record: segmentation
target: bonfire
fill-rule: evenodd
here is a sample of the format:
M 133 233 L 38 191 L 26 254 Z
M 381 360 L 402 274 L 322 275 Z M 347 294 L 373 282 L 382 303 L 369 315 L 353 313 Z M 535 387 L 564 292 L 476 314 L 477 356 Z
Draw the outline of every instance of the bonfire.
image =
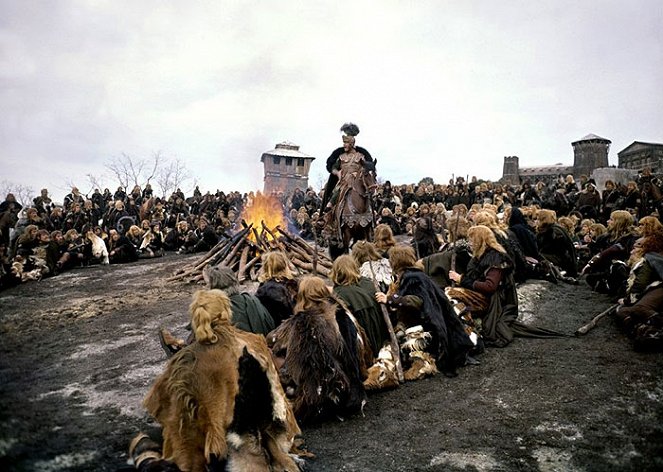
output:
M 181 269 L 167 280 L 171 281 L 187 279 L 191 282 L 202 281 L 202 271 L 207 266 L 225 265 L 235 271 L 240 282 L 247 280 L 256 280 L 261 263 L 261 258 L 264 253 L 271 251 L 282 251 L 292 264 L 292 268 L 295 273 L 310 273 L 328 276 L 332 262 L 321 250 L 312 246 L 299 236 L 286 230 L 287 224 L 282 205 L 276 197 L 258 194 L 252 202 L 244 210 L 241 215 L 241 227 L 230 237 L 224 238 L 198 261 L 190 266 Z

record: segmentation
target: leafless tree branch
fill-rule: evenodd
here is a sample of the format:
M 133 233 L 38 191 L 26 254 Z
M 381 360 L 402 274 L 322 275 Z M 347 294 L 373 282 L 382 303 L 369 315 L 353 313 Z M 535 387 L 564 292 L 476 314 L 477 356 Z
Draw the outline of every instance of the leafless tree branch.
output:
M 31 187 L 6 180 L 3 180 L 0 184 L 0 196 L 3 200 L 7 194 L 12 193 L 18 202 L 25 207 L 32 205 L 32 200 L 36 195 L 34 189 Z

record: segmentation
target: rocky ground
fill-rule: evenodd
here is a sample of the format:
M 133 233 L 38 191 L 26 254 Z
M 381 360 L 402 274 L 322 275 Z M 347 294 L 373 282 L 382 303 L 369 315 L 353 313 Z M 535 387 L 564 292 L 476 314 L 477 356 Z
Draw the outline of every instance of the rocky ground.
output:
M 480 357 L 481 365 L 463 368 L 456 379 L 440 376 L 403 385 L 396 390 L 373 394 L 362 416 L 304 428 L 307 448 L 318 456 L 308 462 L 308 471 L 639 471 L 663 469 L 663 356 L 635 352 L 611 319 L 584 337 L 548 340 L 518 339 L 507 348 L 489 350 Z M 196 258 L 172 255 L 159 260 L 144 260 L 132 265 L 78 269 L 40 282 L 27 283 L 0 294 L 0 471 L 113 471 L 126 466 L 128 441 L 141 429 L 158 438 L 159 431 L 140 405 L 143 397 L 167 360 L 155 334 L 160 325 L 172 327 L 177 334 L 184 334 L 190 297 L 196 286 L 164 281 L 174 270 Z M 520 286 L 521 316 L 526 322 L 570 333 L 610 304 L 608 297 L 590 292 L 584 285 L 576 286 L 537 281 Z

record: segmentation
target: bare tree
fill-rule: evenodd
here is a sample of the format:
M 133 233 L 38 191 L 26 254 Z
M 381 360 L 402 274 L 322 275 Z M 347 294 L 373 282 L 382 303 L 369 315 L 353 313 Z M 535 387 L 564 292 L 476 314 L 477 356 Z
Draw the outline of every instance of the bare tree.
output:
M 160 151 L 155 151 L 149 159 L 142 159 L 134 157 L 126 153 L 114 158 L 105 164 L 106 167 L 125 190 L 130 191 L 132 187 L 137 185 L 143 188 L 149 183 L 156 182 L 163 196 L 181 186 L 192 177 L 184 162 L 180 158 L 172 159 L 167 157 Z M 88 173 L 88 179 L 95 188 L 100 187 L 98 179 Z
M 154 153 L 150 159 L 144 159 L 133 157 L 127 153 L 123 153 L 119 156 L 106 163 L 105 166 L 113 175 L 121 186 L 126 190 L 131 190 L 130 186 L 140 186 L 141 188 L 152 180 L 157 174 L 165 159 L 160 151 Z
M 34 197 L 36 196 L 35 192 L 33 188 L 22 184 L 18 184 L 4 179 L 0 184 L 0 198 L 4 199 L 8 193 L 12 193 L 20 204 L 25 207 L 30 206 Z
M 103 181 L 103 177 L 102 176 L 98 176 L 88 173 L 86 176 L 87 180 L 90 185 L 92 191 L 96 189 L 100 189 L 104 188 Z
M 192 177 L 184 162 L 177 158 L 177 159 L 169 161 L 157 171 L 156 178 L 156 182 L 163 198 L 167 198 L 168 194 L 180 187 L 188 180 Z

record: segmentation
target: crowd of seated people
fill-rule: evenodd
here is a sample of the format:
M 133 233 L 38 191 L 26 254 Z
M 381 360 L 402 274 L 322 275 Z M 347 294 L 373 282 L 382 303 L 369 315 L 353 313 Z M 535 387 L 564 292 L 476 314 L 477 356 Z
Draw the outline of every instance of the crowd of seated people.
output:
M 652 213 L 658 215 L 662 202 L 660 181 L 645 169 L 638 178 L 623 185 L 608 180 L 600 193 L 593 180 L 581 176 L 577 183 L 571 175 L 549 182 L 527 182 L 517 186 L 459 177 L 446 184 L 435 184 L 426 178 L 417 185 L 393 185 L 388 181 L 379 186 L 372 200 L 377 224 L 388 226 L 394 236 L 410 237 L 418 259 L 437 253 L 448 240 L 448 219 L 457 214 L 474 221 L 476 213 L 484 224 L 487 209 L 496 215 L 489 224 L 518 266 L 517 281 L 522 281 L 524 272 L 550 278 L 576 277 L 579 270 L 588 262 L 592 262 L 591 283 L 603 290 L 604 285 L 596 283 L 594 272 L 605 272 L 605 257 L 599 267 L 591 261 L 615 236 L 615 221 L 609 221 L 614 211 L 619 215 L 631 214 L 635 221 Z M 46 188 L 25 209 L 11 193 L 0 205 L 1 288 L 28 280 L 37 280 L 75 267 L 98 263 L 120 263 L 161 256 L 166 252 L 191 253 L 207 251 L 236 228 L 242 209 L 256 197 L 253 193 L 228 192 L 202 193 L 197 186 L 190 197 L 178 189 L 167 198 L 156 197 L 148 183 L 142 190 L 138 185 L 129 191 L 119 186 L 113 194 L 108 188 L 83 196 L 75 186 L 64 198 L 62 205 L 55 204 Z M 291 195 L 277 194 L 291 228 L 306 239 L 313 239 L 319 220 L 320 194 L 309 187 L 306 191 L 296 189 Z M 539 214 L 538 251 L 534 248 L 523 224 L 509 228 L 508 216 L 513 207 L 531 219 L 538 210 L 550 210 Z M 528 261 L 551 261 L 555 266 L 546 270 Z M 619 256 L 619 260 L 628 259 L 628 244 Z M 517 252 L 518 246 L 508 242 L 517 239 L 524 253 Z M 498 220 L 504 231 L 496 227 Z M 562 274 L 553 270 L 560 267 Z
M 257 296 L 241 292 L 234 272 L 225 266 L 206 269 L 209 295 L 196 294 L 192 305 L 191 336 L 184 342 L 162 329 L 161 338 L 170 360 L 148 395 L 146 406 L 164 428 L 163 457 L 157 453 L 145 459 L 154 465 L 186 467 L 191 459 L 213 471 L 212 463 L 243 461 L 252 434 L 214 451 L 222 457 L 200 455 L 203 449 L 174 434 L 174 426 L 188 416 L 187 405 L 206 401 L 211 391 L 198 389 L 195 377 L 201 359 L 213 352 L 199 344 L 217 343 L 223 327 L 224 344 L 241 343 L 231 350 L 241 361 L 214 368 L 218 378 L 237 378 L 237 390 L 231 392 L 241 407 L 247 394 L 256 412 L 269 411 L 277 395 L 287 399 L 285 414 L 300 424 L 345 417 L 364 410 L 370 398 L 366 392 L 399 386 L 395 358 L 401 363 L 404 380 L 416 380 L 440 373 L 453 378 L 467 366 L 476 365 L 485 349 L 506 347 L 518 336 L 563 339 L 567 334 L 524 324 L 518 320 L 517 281 L 537 276 L 536 264 L 554 268 L 552 274 L 578 282 L 574 275 L 592 273 L 598 278 L 611 276 L 594 271 L 618 263 L 626 253 L 628 270 L 625 278 L 605 281 L 624 286 L 616 319 L 638 346 L 656 350 L 663 347 L 663 323 L 660 312 L 663 304 L 663 227 L 656 214 L 640 218 L 624 210 L 614 210 L 590 260 L 581 268 L 575 251 L 596 223 L 571 217 L 573 229 L 562 223 L 554 211 L 533 205 L 509 207 L 499 214 L 494 204 L 486 203 L 476 208 L 458 204 L 447 218 L 442 232 L 435 234 L 443 244 L 425 257 L 418 257 L 413 238 L 395 238 L 390 225 L 379 224 L 373 241 L 358 241 L 348 254 L 334 260 L 329 280 L 311 276 L 295 276 L 286 257 L 280 252 L 264 254 Z M 164 385 L 185 385 L 188 400 L 179 406 Z M 215 433 L 230 437 L 238 426 L 234 420 Z M 201 311 L 208 312 L 212 330 L 200 331 Z M 290 435 L 281 452 L 297 453 L 295 437 Z M 262 445 L 261 460 L 281 461 Z M 270 351 L 274 369 L 260 354 L 264 342 Z M 207 423 L 195 425 L 201 437 L 211 433 Z M 258 386 L 272 390 L 265 396 L 248 393 Z M 182 458 L 176 451 L 191 450 L 192 457 Z M 236 409 L 227 417 L 236 418 L 245 413 Z M 520 254 L 526 261 L 522 268 L 515 262 Z M 392 349 L 392 332 L 397 341 L 397 353 Z M 298 433 L 299 427 L 291 424 L 290 429 Z M 220 312 L 214 304 L 226 306 Z M 213 322 L 220 315 L 225 321 Z M 613 297 L 620 291 L 611 289 Z M 251 371 L 244 367 L 250 361 Z

